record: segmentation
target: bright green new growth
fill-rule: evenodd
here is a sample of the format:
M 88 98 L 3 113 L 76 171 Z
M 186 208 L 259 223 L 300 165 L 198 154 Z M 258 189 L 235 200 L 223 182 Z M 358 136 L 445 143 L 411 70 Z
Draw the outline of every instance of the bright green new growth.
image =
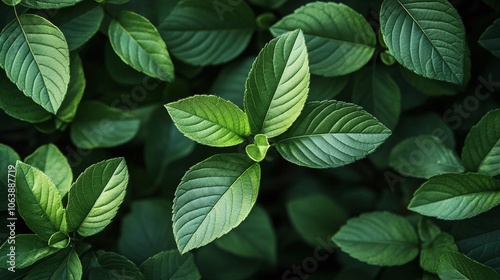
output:
M 108 33 L 112 47 L 121 59 L 135 69 L 153 77 L 169 82 L 174 81 L 174 66 L 171 60 L 165 44 L 156 28 L 147 19 L 140 15 L 129 11 L 123 11 L 110 23 Z
M 428 78 L 450 82 L 456 84 L 463 84 L 465 75 L 465 61 L 464 56 L 466 52 L 465 29 L 458 13 L 448 0 L 384 0 L 381 7 L 380 18 L 381 30 L 388 47 L 391 53 L 399 63 L 418 74 Z
M 70 78 L 68 45 L 62 32 L 54 25 L 43 17 L 31 14 L 23 14 L 6 26 L 0 35 L 0 66 L 4 68 L 9 78 L 23 93 L 52 114 L 56 114 L 63 101 L 67 91 Z
M 247 145 L 245 149 L 248 156 L 253 160 L 257 162 L 258 162 L 262 161 L 265 157 L 268 150 L 270 146 L 268 140 L 266 136 L 262 134 L 257 134 L 254 139 L 254 143 L 250 144 Z

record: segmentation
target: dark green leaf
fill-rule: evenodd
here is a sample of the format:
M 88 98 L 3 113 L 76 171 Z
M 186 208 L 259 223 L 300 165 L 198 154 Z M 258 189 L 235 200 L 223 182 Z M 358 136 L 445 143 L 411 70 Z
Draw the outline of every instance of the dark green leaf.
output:
M 25 268 L 42 259 L 57 252 L 60 249 L 53 248 L 48 246 L 47 241 L 40 239 L 36 234 L 17 234 L 14 238 L 10 238 L 5 242 L 4 242 L 0 248 L 0 267 L 7 269 L 12 264 L 9 264 L 12 255 L 15 255 L 15 261 L 13 266 L 17 269 Z M 13 239 L 15 240 L 15 244 L 11 240 Z
M 66 123 L 68 123 L 72 121 L 76 114 L 78 106 L 83 96 L 84 91 L 86 86 L 86 80 L 84 75 L 84 71 L 81 59 L 78 55 L 74 55 L 71 57 L 70 70 L 70 75 L 71 75 L 67 93 L 59 110 L 56 115 L 57 119 Z
M 67 213 L 68 225 L 70 231 L 77 231 L 80 235 L 85 236 L 93 235 L 103 230 L 112 220 L 116 214 L 125 196 L 128 179 L 128 171 L 124 158 L 116 158 L 100 162 L 89 167 L 80 175 L 72 186 L 69 192 L 68 197 Z
M 497 19 L 493 24 L 486 29 L 479 39 L 479 44 L 483 47 L 489 51 L 495 56 L 499 58 L 500 58 L 500 19 Z
M 478 279 L 499 280 L 500 276 L 493 269 L 475 261 L 466 256 L 461 253 L 457 252 L 449 252 L 444 254 L 439 260 L 438 270 L 438 274 L 441 280 L 452 280 L 457 279 L 474 280 Z
M 439 260 L 442 255 L 447 252 L 458 252 L 457 246 L 455 245 L 453 236 L 443 232 L 438 235 L 435 238 L 431 243 L 423 247 L 421 251 L 420 258 L 420 266 L 425 270 L 432 273 L 438 273 L 438 268 Z
M 28 273 L 24 279 L 29 280 L 78 280 L 82 279 L 82 266 L 78 254 L 71 248 L 66 249 L 58 252 L 52 256 L 41 262 L 36 264 Z
M 174 235 L 180 252 L 184 253 L 190 250 L 207 244 L 230 231 L 244 220 L 250 212 L 257 198 L 260 180 L 260 166 L 242 154 L 217 154 L 195 165 L 186 173 L 178 187 L 175 194 L 173 210 L 173 223 Z
M 16 183 L 18 210 L 23 219 L 33 232 L 35 232 L 41 239 L 47 240 L 56 232 L 60 231 L 64 232 L 68 232 L 66 217 L 66 212 L 62 204 L 61 197 L 53 182 L 48 176 L 38 169 L 22 162 L 18 161 L 16 165 Z
M 99 267 L 90 269 L 89 279 L 112 280 L 144 280 L 146 279 L 139 269 L 136 265 L 126 258 L 118 254 L 111 252 L 103 252 L 97 259 Z
M 158 279 L 181 280 L 199 280 L 201 277 L 194 261 L 193 255 L 189 253 L 182 255 L 176 250 L 170 250 L 161 252 L 144 261 L 140 266 L 140 268 L 146 279 Z
M 7 210 L 8 206 L 8 203 L 15 203 L 14 200 L 10 201 L 15 195 L 15 186 L 14 182 L 15 176 L 15 165 L 17 160 L 20 160 L 19 155 L 10 147 L 0 143 L 0 154 L 2 155 L 0 158 L 0 195 L 5 198 L 0 201 L 0 211 Z M 9 182 L 11 187 L 9 189 Z

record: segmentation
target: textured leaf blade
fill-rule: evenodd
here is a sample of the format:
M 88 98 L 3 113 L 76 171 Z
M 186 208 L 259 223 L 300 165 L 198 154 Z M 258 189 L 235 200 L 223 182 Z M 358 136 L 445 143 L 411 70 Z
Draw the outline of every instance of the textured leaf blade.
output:
M 432 273 L 437 273 L 438 269 L 438 261 L 443 254 L 447 252 L 457 252 L 458 249 L 454 242 L 453 236 L 443 232 L 438 235 L 428 246 L 423 247 L 420 256 L 420 265 L 423 269 Z
M 462 152 L 462 160 L 467 170 L 483 173 L 493 176 L 500 174 L 500 108 L 489 112 L 472 128 L 466 138 Z
M 94 267 L 90 268 L 89 275 L 89 279 L 124 279 L 145 280 L 144 276 L 136 265 L 132 262 L 126 258 L 116 253 L 112 252 L 103 252 L 97 259 L 98 267 Z
M 202 0 L 183 0 L 178 3 L 174 9 L 160 26 L 159 29 L 164 39 L 173 55 L 183 61 L 190 64 L 203 66 L 224 63 L 238 56 L 248 45 L 255 29 L 255 17 L 251 9 L 246 2 L 239 2 L 237 6 L 231 7 L 231 12 L 224 12 L 217 8 L 217 2 L 213 2 Z
M 54 25 L 47 20 L 39 16 L 31 14 L 22 14 L 18 19 L 13 21 L 3 29 L 0 35 L 0 66 L 5 69 L 8 77 L 27 96 L 33 99 L 34 102 L 40 105 L 49 112 L 55 114 L 58 110 L 62 103 L 68 87 L 70 77 L 69 64 L 69 53 L 67 44 L 63 33 Z
M 365 157 L 372 152 L 390 136 L 391 132 L 375 118 L 360 107 L 353 104 L 333 100 L 320 102 L 311 102 L 306 105 L 300 117 L 287 132 L 278 139 L 276 143 L 277 150 L 286 160 L 299 165 L 314 168 L 331 168 L 345 165 Z
M 147 19 L 140 15 L 129 11 L 122 11 L 109 25 L 108 35 L 112 46 L 119 57 L 127 64 L 133 68 L 148 75 L 168 82 L 172 82 L 174 78 L 174 66 L 171 60 L 165 44 L 155 26 L 150 23 Z
M 399 87 L 387 72 L 382 69 L 373 67 L 361 72 L 356 78 L 354 86 L 352 99 L 353 103 L 359 105 L 378 119 L 389 128 L 392 129 L 397 125 L 401 109 L 401 97 Z
M 487 211 L 500 204 L 500 181 L 494 179 L 486 175 L 473 173 L 465 174 L 444 174 L 433 177 L 421 186 L 415 193 L 408 207 L 411 210 L 421 214 L 447 220 L 458 220 L 472 217 Z
M 260 166 L 241 154 L 217 154 L 195 165 L 186 173 L 176 191 L 174 200 L 173 213 L 173 224 L 174 234 L 179 251 L 183 253 L 206 244 L 223 235 L 238 225 L 247 217 L 257 198 L 260 176 Z
M 16 182 L 18 209 L 19 213 L 30 228 L 34 232 L 41 238 L 45 240 L 49 239 L 53 233 L 60 231 L 64 232 L 68 232 L 66 216 L 59 193 L 51 179 L 40 170 L 22 162 L 18 161 L 16 165 Z
M 17 269 L 28 267 L 37 261 L 45 257 L 53 254 L 59 250 L 48 246 L 47 241 L 40 239 L 37 235 L 33 234 L 19 234 L 15 236 L 15 242 L 16 250 L 15 252 L 16 262 L 15 264 Z M 8 262 L 9 258 L 8 254 L 11 254 L 10 249 L 12 245 L 5 241 L 0 248 L 0 267 L 7 269 L 10 266 Z
M 411 224 L 404 218 L 388 212 L 376 212 L 372 213 L 363 214 L 359 217 L 351 219 L 331 238 L 340 248 L 351 256 L 357 259 L 370 264 L 388 266 L 401 265 L 411 261 L 418 255 L 419 250 L 417 233 Z
M 71 248 L 67 248 L 69 249 L 59 251 L 55 254 L 47 259 L 37 264 L 31 268 L 24 279 L 31 280 L 58 279 L 77 280 L 82 279 L 83 272 L 82 265 L 79 258 L 77 253 Z
M 89 236 L 97 233 L 103 230 L 112 220 L 116 214 L 125 196 L 128 179 L 128 171 L 124 158 L 116 158 L 97 163 L 87 168 L 77 179 L 69 191 L 67 210 L 68 226 L 70 231 L 76 231 L 83 236 Z
M 271 32 L 276 36 L 288 31 L 294 30 L 300 28 L 304 33 L 308 51 L 309 51 L 309 61 L 312 74 L 330 77 L 344 75 L 355 71 L 359 69 L 369 61 L 375 51 L 376 37 L 371 27 L 363 16 L 344 4 L 317 2 L 308 4 L 298 9 L 292 14 L 287 16 L 271 27 Z
M 395 145 L 389 157 L 389 165 L 403 175 L 427 179 L 439 174 L 452 173 L 460 173 L 464 171 L 461 161 L 454 151 L 444 145 L 437 137 L 429 135 L 419 136 L 408 138 Z
M 464 56 L 466 52 L 465 41 L 465 29 L 458 13 L 447 0 L 386 0 L 382 3 L 380 16 L 381 30 L 390 52 L 400 64 L 422 76 L 429 78 L 450 82 L 456 84 L 462 84 L 464 80 L 465 60 Z
M 439 260 L 438 270 L 437 273 L 440 279 L 444 280 L 463 279 L 483 279 L 500 280 L 500 275 L 496 273 L 493 269 L 489 267 L 477 262 L 461 253 L 457 252 L 448 252 L 443 255 Z
M 37 168 L 48 176 L 52 181 L 59 192 L 60 196 L 64 197 L 68 191 L 73 181 L 73 176 L 71 168 L 66 158 L 56 146 L 51 144 L 41 146 L 30 155 L 25 158 L 25 163 Z
M 159 279 L 182 280 L 199 280 L 201 277 L 194 260 L 193 255 L 189 253 L 182 255 L 176 250 L 170 250 L 161 252 L 153 256 L 142 263 L 139 268 L 147 279 Z
M 185 135 L 189 138 L 201 144 L 218 147 L 234 146 L 243 142 L 246 136 L 250 135 L 250 129 L 246 114 L 234 104 L 216 96 L 208 95 L 197 95 L 174 102 L 165 105 L 176 127 Z
M 77 3 L 82 1 L 84 0 L 22 0 L 21 3 L 24 6 L 35 9 L 58 9 L 75 5 Z
M 307 97 L 310 75 L 309 75 L 307 51 L 302 31 L 296 30 L 280 36 L 270 41 L 261 51 L 252 66 L 246 82 L 244 100 L 245 111 L 248 115 L 251 131 L 255 134 L 264 134 L 269 138 L 277 136 L 287 130 L 298 117 L 303 107 Z

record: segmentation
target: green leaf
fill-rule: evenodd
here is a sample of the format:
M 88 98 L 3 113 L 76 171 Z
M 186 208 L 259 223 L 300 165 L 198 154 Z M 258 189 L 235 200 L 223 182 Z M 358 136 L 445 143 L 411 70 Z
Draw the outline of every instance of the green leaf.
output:
M 249 43 L 255 28 L 255 17 L 251 8 L 243 1 L 233 7 L 219 1 L 213 2 L 202 0 L 184 0 L 179 2 L 173 10 L 159 27 L 160 32 L 171 52 L 174 56 L 183 61 L 190 64 L 203 66 L 208 65 L 219 64 L 230 61 L 243 52 Z
M 331 99 L 335 97 L 343 91 L 346 87 L 349 81 L 349 75 L 344 76 L 332 77 L 325 77 L 314 75 L 310 75 L 310 81 L 308 97 L 308 101 L 321 101 Z
M 411 210 L 426 216 L 431 216 L 446 220 L 458 220 L 472 217 L 487 211 L 500 204 L 500 181 L 494 179 L 486 175 L 473 173 L 465 174 L 446 174 L 433 177 L 421 186 L 415 193 L 408 207 Z
M 283 5 L 287 0 L 250 0 L 250 3 L 263 7 L 271 9 L 276 9 Z
M 62 232 L 57 232 L 53 234 L 52 235 L 48 240 L 48 244 L 50 247 L 62 249 L 67 248 L 70 243 L 70 238 L 66 233 Z
M 268 140 L 266 136 L 262 134 L 259 134 L 254 137 L 254 143 L 250 144 L 247 145 L 245 149 L 247 155 L 253 160 L 257 162 L 258 162 L 262 161 L 265 157 L 268 150 L 270 146 Z
M 404 79 L 412 86 L 422 93 L 431 96 L 449 96 L 454 95 L 458 93 L 462 90 L 462 86 L 447 82 L 438 80 L 435 80 L 421 76 L 403 67 L 400 67 L 400 70 Z
M 2 0 L 4 3 L 10 6 L 15 6 L 21 2 L 23 0 Z
M 6 269 L 12 265 L 8 263 L 14 253 L 15 257 L 15 268 L 19 269 L 27 267 L 39 260 L 53 254 L 59 250 L 59 249 L 48 247 L 47 241 L 40 239 L 36 234 L 17 234 L 14 239 L 10 238 L 1 245 L 0 250 L 0 267 Z M 15 239 L 15 243 L 11 241 Z
M 90 269 L 89 279 L 107 279 L 112 280 L 117 279 L 144 280 L 146 279 L 139 269 L 136 265 L 126 258 L 118 254 L 111 252 L 105 252 L 99 256 L 97 260 L 100 267 Z
M 121 220 L 121 234 L 118 240 L 118 250 L 123 255 L 136 263 L 140 263 L 146 260 L 147 258 L 165 250 L 175 249 L 176 246 L 172 231 L 172 205 L 161 200 L 146 200 L 133 202 L 131 206 L 131 212 Z
M 161 252 L 144 261 L 139 267 L 146 279 L 158 279 L 181 280 L 199 280 L 201 277 L 194 261 L 193 255 L 189 253 L 182 255 L 176 250 L 170 250 Z
M 421 216 L 420 215 L 418 222 L 418 233 L 419 237 L 423 244 L 423 246 L 426 246 L 432 242 L 433 242 L 436 237 L 440 234 L 441 234 L 441 229 L 432 222 L 428 218 Z
M 21 4 L 26 7 L 36 9 L 58 9 L 75 5 L 77 3 L 82 1 L 84 0 L 21 0 Z
M 443 232 L 438 235 L 428 246 L 422 248 L 420 256 L 420 266 L 425 270 L 429 272 L 436 273 L 438 272 L 438 261 L 443 254 L 447 252 L 458 252 L 458 249 L 454 242 L 453 236 Z
M 500 108 L 489 112 L 472 128 L 466 138 L 462 152 L 462 160 L 467 170 L 483 173 L 493 176 L 500 174 Z
M 24 279 L 29 280 L 44 280 L 48 279 L 53 280 L 61 279 L 70 280 L 78 280 L 82 279 L 83 272 L 81 263 L 77 253 L 71 248 L 66 249 L 58 252 L 49 258 L 37 264 L 29 271 Z
M 195 142 L 192 141 L 184 136 L 175 126 L 169 117 L 167 111 L 162 107 L 160 107 L 152 113 L 147 128 L 149 135 L 156 135 L 153 137 L 147 137 L 144 147 L 144 154 L 145 163 L 148 173 L 154 180 L 155 185 L 161 184 L 164 179 L 169 176 L 167 169 L 171 163 L 184 157 L 190 154 L 195 147 Z
M 409 262 L 417 256 L 419 251 L 417 233 L 411 224 L 404 218 L 388 212 L 363 213 L 360 217 L 351 219 L 334 235 L 332 239 L 342 250 L 346 252 L 352 257 L 369 264 L 375 265 L 390 266 L 401 265 Z
M 248 258 L 257 259 L 273 264 L 276 262 L 277 246 L 276 238 L 270 217 L 262 207 L 255 205 L 252 209 L 247 218 L 238 226 L 225 235 L 215 240 L 214 244 L 221 249 L 235 255 Z
M 299 29 L 280 36 L 270 41 L 260 52 L 253 64 L 246 82 L 244 100 L 245 111 L 248 115 L 251 131 L 255 134 L 264 134 L 270 138 L 280 135 L 287 130 L 298 117 L 306 101 L 310 76 L 309 72 L 307 51 L 303 35 Z
M 8 210 L 8 203 L 15 203 L 14 199 L 15 195 L 15 165 L 17 160 L 20 160 L 19 155 L 10 147 L 0 143 L 0 154 L 2 155 L 0 158 L 0 168 L 1 172 L 0 179 L 0 194 L 4 199 L 0 201 L 0 211 Z M 9 189 L 9 183 L 11 187 Z
M 243 108 L 243 98 L 245 90 L 245 82 L 250 71 L 255 57 L 246 57 L 225 65 L 219 73 L 212 85 L 210 92 L 218 93 L 217 95 L 237 105 L 238 107 Z
M 301 29 L 304 33 L 309 55 L 309 64 L 312 74 L 324 76 L 328 77 L 344 75 L 356 71 L 366 64 L 371 58 L 375 50 L 376 42 L 376 37 L 371 26 L 362 15 L 344 4 L 333 3 L 315 2 L 301 7 L 272 26 L 270 30 L 275 37 L 290 30 Z
M 427 179 L 436 175 L 448 173 L 460 173 L 464 171 L 461 161 L 454 151 L 444 145 L 437 137 L 429 135 L 422 135 L 414 137 L 408 138 L 395 145 L 391 152 L 389 159 L 389 165 L 403 175 L 414 177 Z
M 483 47 L 489 51 L 495 56 L 500 59 L 500 35 L 499 37 L 500 29 L 500 19 L 496 19 L 494 23 L 485 30 L 479 39 L 479 44 Z
M 86 82 L 82 62 L 78 54 L 71 57 L 70 68 L 70 73 L 71 77 L 67 93 L 59 110 L 56 115 L 57 119 L 62 121 L 66 123 L 70 123 L 74 118 L 76 114 L 78 106 L 83 96 L 84 91 L 86 86 Z
M 68 191 L 73 181 L 73 176 L 71 168 L 66 158 L 56 146 L 51 144 L 41 146 L 31 154 L 24 159 L 25 163 L 37 168 L 48 176 L 52 181 L 59 192 L 60 197 L 64 197 Z
M 63 207 L 60 195 L 53 182 L 48 176 L 38 169 L 22 162 L 17 161 L 16 166 L 16 183 L 18 210 L 23 219 L 31 230 L 44 240 L 48 240 L 52 234 L 59 231 L 68 232 L 65 209 Z
M 500 2 L 497 0 L 483 0 L 483 2 L 490 6 L 492 8 L 496 11 L 500 11 Z
M 175 193 L 173 212 L 173 223 L 174 235 L 180 252 L 184 253 L 190 250 L 207 244 L 225 234 L 238 225 L 246 218 L 256 201 L 260 182 L 260 166 L 242 154 L 217 154 L 193 166 L 184 176 Z
M 324 194 L 311 194 L 313 195 L 302 196 L 292 199 L 286 205 L 287 214 L 293 226 L 302 238 L 310 244 L 316 246 L 318 243 L 318 238 L 324 238 L 338 231 L 343 224 L 347 221 L 348 217 L 346 211 L 333 200 Z
M 73 142 L 77 146 L 84 149 L 114 147 L 130 141 L 138 132 L 140 121 L 133 116 L 117 109 L 106 105 L 97 101 L 88 101 L 79 105 L 79 108 L 71 127 L 70 135 Z
M 382 68 L 369 67 L 361 71 L 356 77 L 354 83 L 352 101 L 362 107 L 368 112 L 378 119 L 386 126 L 390 129 L 394 128 L 398 122 L 401 109 L 401 96 L 398 86 L 387 72 Z
M 210 95 L 197 95 L 164 105 L 177 128 L 187 137 L 201 144 L 217 147 L 224 147 L 237 145 L 244 141 L 246 136 L 250 135 L 250 130 L 247 117 L 243 111 L 234 104 L 216 96 Z
M 0 108 L 4 110 L 5 113 L 14 118 L 31 123 L 40 123 L 51 119 L 53 115 L 45 110 L 45 109 L 28 97 L 23 94 L 7 77 L 3 71 L 0 71 L 0 88 L 2 88 L 2 94 L 0 94 Z
M 390 136 L 391 132 L 375 118 L 360 107 L 353 104 L 333 100 L 320 102 L 311 102 L 306 105 L 300 117 L 288 131 L 278 139 L 275 145 L 279 153 L 287 160 L 298 165 L 314 168 L 331 168 L 345 165 L 365 157 L 372 152 Z
M 80 235 L 85 236 L 93 235 L 101 231 L 109 224 L 116 214 L 125 196 L 128 179 L 128 171 L 124 158 L 115 158 L 100 162 L 89 167 L 80 175 L 72 186 L 69 192 L 68 197 L 67 213 L 68 225 L 70 231 L 77 231 Z
M 171 60 L 165 44 L 155 26 L 150 23 L 147 19 L 140 15 L 129 11 L 121 11 L 109 25 L 108 35 L 112 46 L 118 56 L 127 64 L 133 68 L 150 76 L 164 81 L 171 82 L 174 80 L 174 66 Z
M 58 110 L 62 103 L 67 90 L 70 78 L 69 63 L 69 53 L 67 44 L 63 33 L 54 25 L 42 17 L 31 14 L 23 14 L 16 20 L 14 20 L 3 29 L 0 35 L 0 66 L 4 68 L 10 80 L 16 84 L 19 89 L 23 91 L 25 95 L 33 99 L 34 102 L 40 105 L 49 112 L 55 114 Z
M 99 28 L 104 17 L 104 12 L 101 5 L 90 1 L 86 1 L 77 5 L 64 9 L 58 10 L 56 14 L 51 18 L 51 22 L 60 28 L 61 31 L 64 35 L 67 41 L 69 50 L 72 51 L 79 48 L 95 35 Z
M 425 0 L 384 0 L 381 7 L 380 18 L 381 29 L 386 43 L 391 53 L 400 64 L 422 76 L 433 79 L 450 82 L 456 84 L 462 84 L 464 80 L 464 74 L 465 62 L 464 53 L 466 53 L 465 30 L 459 14 L 448 0 L 429 1 Z
M 441 280 L 466 279 L 471 280 L 482 279 L 495 280 L 499 280 L 500 276 L 491 268 L 475 261 L 461 253 L 457 252 L 450 252 L 443 254 L 439 261 L 438 270 L 438 274 Z

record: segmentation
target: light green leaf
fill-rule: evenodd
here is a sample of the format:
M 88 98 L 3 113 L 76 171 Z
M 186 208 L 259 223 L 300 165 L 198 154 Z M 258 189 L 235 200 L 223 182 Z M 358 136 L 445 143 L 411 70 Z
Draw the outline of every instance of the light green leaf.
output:
M 177 250 L 170 250 L 161 252 L 144 261 L 139 267 L 146 279 L 158 279 L 181 280 L 199 280 L 201 277 L 194 261 L 193 255 L 189 253 L 181 255 Z
M 390 136 L 391 132 L 375 118 L 360 107 L 353 104 L 333 100 L 320 102 L 311 102 L 306 105 L 300 117 L 288 131 L 278 139 L 275 145 L 279 153 L 287 160 L 298 165 L 314 168 L 331 168 L 345 165 L 365 157 L 372 152 Z
M 446 233 L 442 232 L 429 244 L 424 246 L 421 251 L 420 258 L 420 266 L 425 270 L 429 272 L 436 273 L 438 272 L 438 266 L 439 260 L 442 255 L 447 252 L 458 252 L 457 244 L 455 245 L 453 236 Z
M 77 113 L 71 127 L 70 135 L 73 142 L 78 147 L 86 149 L 112 147 L 118 146 L 131 140 L 138 132 L 140 120 L 131 115 L 123 112 L 113 107 L 110 107 L 97 101 L 88 101 L 79 105 Z
M 332 239 L 340 248 L 351 256 L 359 260 L 373 265 L 392 266 L 401 265 L 409 262 L 417 256 L 419 251 L 417 233 L 411 224 L 404 218 L 388 212 L 363 213 L 360 217 L 351 219 L 334 235 Z
M 210 95 L 196 95 L 171 103 L 165 105 L 176 127 L 187 137 L 201 144 L 217 147 L 224 147 L 237 145 L 244 141 L 246 136 L 250 135 L 250 130 L 247 117 L 243 111 L 234 104 L 216 96 Z
M 314 194 L 312 195 L 302 196 L 291 199 L 286 205 L 287 214 L 294 228 L 305 241 L 314 246 L 318 244 L 318 238 L 324 238 L 338 231 L 343 224 L 347 221 L 348 216 L 345 210 L 329 197 L 324 194 Z
M 21 4 L 26 7 L 36 9 L 58 9 L 75 5 L 77 3 L 82 1 L 84 0 L 21 0 Z
M 12 265 L 9 262 L 10 258 L 14 253 L 15 257 L 15 268 L 19 269 L 27 267 L 39 260 L 53 254 L 59 250 L 48 246 L 47 241 L 40 239 L 36 234 L 17 234 L 15 237 L 15 244 L 11 240 L 9 244 L 10 238 L 5 241 L 0 248 L 0 267 L 6 269 Z M 15 249 L 13 252 L 10 248 L 15 245 Z
M 401 97 L 399 88 L 395 81 L 391 77 L 383 68 L 367 67 L 358 74 L 357 74 L 354 82 L 352 102 L 362 107 L 368 112 L 378 119 L 386 126 L 390 129 L 394 128 L 398 122 L 401 109 Z
M 242 1 L 233 7 L 219 1 L 214 2 L 203 0 L 184 0 L 179 2 L 173 10 L 159 27 L 160 32 L 173 55 L 184 62 L 194 65 L 199 65 L 203 66 L 208 65 L 219 64 L 230 61 L 239 55 L 248 45 L 255 29 L 255 17 L 252 10 L 246 2 Z M 229 6 L 229 11 L 225 9 Z
M 500 58 L 500 19 L 496 19 L 494 23 L 485 30 L 479 39 L 479 44 L 483 47 L 489 51 L 495 56 L 499 58 Z
M 76 114 L 78 106 L 83 96 L 84 91 L 86 86 L 86 82 L 82 62 L 79 56 L 76 54 L 71 57 L 70 69 L 70 73 L 71 77 L 67 93 L 59 110 L 56 115 L 57 119 L 62 121 L 66 123 L 70 123 L 74 118 Z
M 246 219 L 238 226 L 225 235 L 215 240 L 214 244 L 223 250 L 238 256 L 249 258 L 258 259 L 273 264 L 276 262 L 277 246 L 276 238 L 270 217 L 262 207 L 255 205 Z
M 60 195 L 53 182 L 48 176 L 38 169 L 22 162 L 17 161 L 16 166 L 16 183 L 18 210 L 23 219 L 30 229 L 43 239 L 48 240 L 52 234 L 59 231 L 68 232 L 66 220 L 66 213 L 63 207 Z
M 403 175 L 427 179 L 436 175 L 448 173 L 460 173 L 464 171 L 461 161 L 454 151 L 444 145 L 437 137 L 429 135 L 421 135 L 414 137 L 408 138 L 395 145 L 391 152 L 389 159 L 389 165 Z
M 25 95 L 33 99 L 34 102 L 40 105 L 49 112 L 55 114 L 58 110 L 62 103 L 67 90 L 70 78 L 69 63 L 69 53 L 67 44 L 63 33 L 54 25 L 44 18 L 33 14 L 23 14 L 16 20 L 14 20 L 3 29 L 0 35 L 0 66 L 4 68 L 10 80 L 16 84 L 19 89 L 23 91 Z
M 16 161 L 20 159 L 19 155 L 10 147 L 6 145 L 0 143 L 0 155 L 2 155 L 0 158 L 0 196 L 4 197 L 4 199 L 0 201 L 0 211 L 8 210 L 8 203 L 14 202 L 13 198 L 15 197 L 15 167 Z M 9 183 L 11 187 L 9 189 Z
M 21 0 L 2 0 L 4 3 L 10 6 L 15 6 L 21 2 Z
M 491 280 L 499 280 L 500 276 L 493 269 L 478 262 L 468 257 L 461 253 L 457 252 L 450 252 L 443 254 L 439 261 L 438 270 L 438 275 L 441 280 L 453 280 L 457 279 L 472 280 L 486 279 Z
M 66 158 L 56 146 L 52 144 L 47 144 L 40 147 L 24 159 L 25 163 L 37 168 L 44 173 L 51 179 L 58 191 L 61 197 L 64 197 L 68 191 L 73 181 L 73 176 L 71 168 Z
M 136 263 L 140 263 L 146 260 L 147 258 L 165 250 L 175 249 L 176 246 L 172 230 L 172 204 L 161 200 L 146 200 L 133 202 L 131 206 L 131 212 L 121 220 L 121 233 L 118 242 L 118 251 L 123 255 Z
M 238 225 L 246 218 L 256 201 L 260 182 L 260 166 L 242 154 L 217 154 L 193 166 L 184 176 L 175 193 L 173 212 L 173 223 L 174 235 L 180 252 L 184 253 L 190 250 L 207 244 L 225 234 Z
M 408 207 L 411 210 L 426 216 L 436 217 L 440 219 L 449 220 L 458 220 L 472 217 L 487 211 L 500 204 L 500 181 L 494 179 L 486 175 L 473 173 L 465 174 L 446 174 L 433 177 L 421 186 L 415 193 Z
M 452 5 L 446 0 L 431 1 L 427 0 L 384 0 L 381 7 L 380 19 L 381 29 L 386 43 L 391 53 L 400 64 L 424 77 L 460 84 L 464 82 L 465 62 L 464 53 L 466 53 L 465 29 L 458 13 Z
M 53 115 L 45 110 L 45 109 L 28 97 L 23 94 L 7 77 L 3 71 L 0 71 L 0 88 L 2 88 L 2 94 L 0 94 L 0 108 L 4 110 L 5 113 L 14 118 L 31 123 L 40 123 L 51 119 Z
M 467 170 L 480 172 L 493 176 L 500 174 L 500 109 L 496 109 L 488 112 L 470 131 L 466 138 L 462 152 L 462 160 Z
M 144 146 L 144 157 L 145 163 L 148 173 L 154 180 L 154 185 L 158 185 L 162 183 L 162 181 L 171 175 L 167 171 L 171 163 L 184 157 L 190 154 L 195 147 L 195 142 L 184 136 L 175 126 L 169 117 L 167 111 L 162 107 L 158 107 L 152 114 L 147 125 L 148 134 L 156 137 L 147 137 Z
M 285 17 L 274 25 L 270 29 L 274 36 L 280 35 L 285 32 L 297 29 L 301 29 L 304 33 L 308 51 L 311 73 L 327 77 L 344 75 L 356 71 L 366 64 L 371 58 L 375 50 L 376 42 L 376 37 L 371 26 L 362 15 L 352 9 L 344 4 L 317 2 L 308 4 L 298 9 L 292 14 Z
M 265 157 L 270 145 L 266 136 L 262 134 L 259 134 L 254 137 L 254 143 L 248 144 L 245 149 L 247 155 L 253 160 L 257 162 L 258 162 L 262 161 Z
M 48 244 L 50 247 L 62 249 L 67 248 L 70 243 L 70 238 L 66 233 L 62 232 L 57 232 L 53 234 L 52 235 L 48 240 Z
M 25 278 L 23 279 L 30 280 L 58 280 L 62 279 L 67 280 L 78 280 L 82 279 L 83 272 L 81 263 L 77 253 L 71 248 L 67 248 L 69 249 L 59 251 L 55 254 L 47 259 L 41 262 L 36 264 L 33 268 L 29 270 Z
M 101 5 L 91 1 L 86 1 L 77 5 L 64 9 L 58 10 L 56 14 L 51 18 L 51 22 L 60 28 L 61 31 L 64 35 L 67 41 L 69 50 L 72 51 L 79 48 L 95 35 L 99 28 L 104 17 L 104 12 Z
M 248 116 L 252 133 L 257 134 L 264 134 L 270 138 L 280 135 L 287 130 L 298 117 L 303 107 L 307 97 L 310 76 L 309 72 L 307 51 L 303 34 L 299 29 L 280 36 L 270 41 L 260 52 L 253 64 L 246 82 L 244 100 L 245 111 Z
M 127 64 L 133 68 L 150 76 L 164 81 L 171 82 L 174 80 L 174 66 L 171 60 L 165 44 L 155 26 L 150 23 L 147 19 L 140 15 L 129 11 L 121 11 L 109 25 L 108 35 L 112 46 L 118 56 Z
M 115 158 L 100 162 L 89 167 L 80 175 L 72 186 L 69 192 L 68 197 L 67 213 L 68 225 L 70 231 L 77 231 L 80 235 L 85 236 L 93 235 L 101 231 L 109 224 L 110 224 L 125 196 L 128 179 L 128 171 L 124 158 Z
M 137 266 L 132 262 L 126 258 L 116 253 L 112 252 L 104 252 L 99 256 L 97 260 L 99 267 L 94 268 L 90 268 L 89 279 L 104 279 L 115 280 L 121 279 L 126 280 L 130 279 L 139 280 L 144 280 L 146 279 Z

